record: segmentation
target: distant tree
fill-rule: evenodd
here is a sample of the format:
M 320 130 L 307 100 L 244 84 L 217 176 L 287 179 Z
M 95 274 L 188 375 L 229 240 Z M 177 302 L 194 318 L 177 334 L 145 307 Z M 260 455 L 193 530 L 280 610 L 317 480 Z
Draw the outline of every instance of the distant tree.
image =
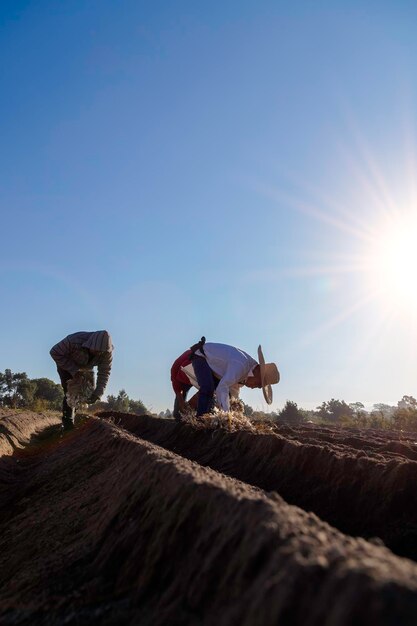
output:
M 401 408 L 408 409 L 417 409 L 417 400 L 412 396 L 404 395 L 401 400 L 397 403 L 398 408 L 403 409 Z
M 351 410 L 350 415 L 343 415 L 339 420 L 344 426 L 355 427 L 363 427 L 366 423 L 369 413 L 365 409 L 364 404 L 360 402 L 353 402 L 348 405 Z
M 30 380 L 25 372 L 22 372 L 13 374 L 10 369 L 6 369 L 4 374 L 0 374 L 0 401 L 3 406 L 8 406 L 13 408 L 29 406 L 33 401 L 36 388 L 36 384 Z
M 381 412 L 376 411 L 372 411 L 364 421 L 363 424 L 361 420 L 359 420 L 359 427 L 366 427 L 374 429 L 385 429 L 388 427 L 392 427 L 392 422 L 386 418 L 384 416 Z
M 13 375 L 10 369 L 5 369 L 4 373 L 0 373 L 0 396 L 1 404 L 6 406 L 10 405 L 11 398 L 13 395 Z
M 118 396 L 112 395 L 107 395 L 107 403 L 102 403 L 102 408 L 116 411 L 133 413 L 139 415 L 150 414 L 147 408 L 141 400 L 135 400 L 130 398 L 124 389 L 119 391 Z
M 299 409 L 299 410 L 303 417 L 303 421 L 305 422 L 309 421 L 309 422 L 313 421 L 318 418 L 317 417 L 316 412 L 313 410 L 303 409 Z
M 26 407 L 30 406 L 34 399 L 36 388 L 36 383 L 30 380 L 25 373 L 15 374 L 16 380 L 16 384 L 17 406 Z
M 107 396 L 108 409 L 123 412 L 129 412 L 129 402 L 130 400 L 128 395 L 124 389 L 119 391 L 118 396 L 110 395 Z
M 128 411 L 135 414 L 140 415 L 144 415 L 148 413 L 148 410 L 144 404 L 141 400 L 137 400 L 129 399 Z M 169 411 L 168 408 L 167 411 Z
M 342 418 L 350 418 L 353 416 L 353 412 L 349 405 L 344 401 L 337 400 L 333 398 L 327 402 L 323 402 L 317 409 L 317 415 L 322 418 L 328 421 L 333 422 L 337 422 L 342 420 Z
M 117 398 L 115 395 L 109 394 L 107 397 L 107 402 L 102 404 L 107 404 L 107 408 L 110 410 L 116 410 L 117 404 Z
M 405 395 L 398 401 L 397 405 L 392 414 L 392 419 L 394 428 L 402 430 L 417 430 L 417 401 L 413 396 Z
M 381 416 L 385 418 L 389 418 L 393 416 L 392 415 L 396 407 L 383 403 L 377 403 L 373 405 L 373 412 L 377 413 Z
M 250 417 L 253 415 L 254 411 L 254 409 L 250 406 L 244 403 L 243 404 L 244 407 L 243 412 L 246 417 Z
M 123 389 L 119 391 L 117 398 L 117 400 L 118 410 L 123 411 L 128 411 L 129 409 L 129 405 L 130 399 L 128 395 L 124 389 Z
M 287 401 L 283 409 L 279 412 L 277 417 L 278 421 L 293 425 L 298 424 L 302 422 L 304 418 L 302 411 L 298 407 L 297 403 L 291 401 Z
M 365 412 L 365 408 L 363 403 L 359 402 L 353 402 L 348 405 L 351 410 L 353 415 L 356 417 L 360 415 Z
M 32 381 L 36 386 L 34 397 L 35 400 L 45 401 L 48 408 L 58 410 L 61 408 L 64 393 L 61 385 L 57 384 L 48 378 L 41 378 L 37 379 L 32 379 Z
M 393 420 L 394 428 L 402 430 L 409 430 L 413 431 L 417 430 L 417 407 L 409 406 L 407 407 L 399 407 L 394 411 L 393 416 Z

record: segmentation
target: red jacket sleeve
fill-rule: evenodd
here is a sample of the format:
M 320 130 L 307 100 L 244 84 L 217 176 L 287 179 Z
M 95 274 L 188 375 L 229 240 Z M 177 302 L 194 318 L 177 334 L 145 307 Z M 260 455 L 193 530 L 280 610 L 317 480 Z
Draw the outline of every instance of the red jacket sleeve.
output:
M 191 350 L 188 350 L 176 359 L 171 368 L 171 381 L 175 394 L 183 390 L 185 385 L 190 385 L 190 382 L 187 376 L 182 372 L 181 367 L 190 364 L 190 355 L 192 354 Z

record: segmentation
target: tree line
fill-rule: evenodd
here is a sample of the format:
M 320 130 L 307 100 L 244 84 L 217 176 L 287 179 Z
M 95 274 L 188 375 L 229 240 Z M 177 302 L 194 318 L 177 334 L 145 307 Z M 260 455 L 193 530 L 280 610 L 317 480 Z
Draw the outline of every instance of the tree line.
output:
M 314 410 L 306 410 L 298 407 L 297 403 L 288 400 L 281 411 L 268 414 L 269 418 L 279 423 L 284 423 L 290 425 L 295 425 L 308 422 L 338 425 L 349 427 L 406 430 L 417 430 L 417 401 L 413 396 L 405 395 L 394 405 L 379 403 L 374 404 L 371 410 L 367 411 L 361 402 L 347 403 L 343 400 L 334 399 L 324 402 Z M 252 418 L 261 418 L 262 414 L 255 412 L 248 407 Z
M 334 399 L 324 402 L 314 410 L 309 410 L 298 407 L 296 402 L 288 400 L 282 410 L 275 412 L 256 411 L 249 405 L 243 403 L 243 413 L 251 420 L 271 420 L 279 424 L 298 425 L 305 423 L 336 425 L 348 427 L 404 430 L 417 431 L 417 400 L 412 396 L 405 395 L 394 405 L 375 403 L 370 411 L 365 410 L 364 404 L 360 402 L 347 403 L 343 400 Z M 161 418 L 172 418 L 172 413 L 169 408 L 157 415 Z
M 25 372 L 13 373 L 9 368 L 0 373 L 0 407 L 15 408 L 24 408 L 36 411 L 51 410 L 61 410 L 64 395 L 62 386 L 47 378 L 30 379 Z M 123 388 L 117 395 L 107 395 L 107 401 L 98 402 L 94 405 L 94 409 L 111 410 L 134 413 L 139 415 L 148 413 L 148 410 L 141 400 L 135 400 L 129 397 Z
M 334 399 L 324 402 L 314 410 L 299 408 L 296 402 L 288 400 L 281 411 L 267 413 L 254 410 L 251 406 L 244 404 L 244 414 L 251 419 L 269 419 L 283 424 L 294 425 L 310 422 L 365 428 L 397 429 L 417 431 L 417 401 L 412 395 L 405 395 L 394 406 L 382 403 L 374 404 L 371 411 L 366 411 L 362 402 L 347 403 L 343 400 Z M 7 368 L 0 376 L 0 407 L 17 408 L 25 408 L 36 411 L 51 410 L 61 410 L 63 397 L 62 386 L 47 378 L 30 379 L 25 372 L 14 373 Z M 117 395 L 108 395 L 106 400 L 95 404 L 93 409 L 110 410 L 140 414 L 149 414 L 149 410 L 140 399 L 131 399 L 123 388 Z M 168 409 L 160 413 L 158 417 L 172 417 L 172 412 Z

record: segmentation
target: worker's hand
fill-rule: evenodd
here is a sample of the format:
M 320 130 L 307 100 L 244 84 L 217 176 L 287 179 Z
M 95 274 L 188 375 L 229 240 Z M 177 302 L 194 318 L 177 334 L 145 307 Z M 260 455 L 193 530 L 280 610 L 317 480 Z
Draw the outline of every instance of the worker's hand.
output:
M 94 404 L 95 402 L 99 400 L 99 396 L 94 393 L 87 399 L 87 403 L 90 404 Z

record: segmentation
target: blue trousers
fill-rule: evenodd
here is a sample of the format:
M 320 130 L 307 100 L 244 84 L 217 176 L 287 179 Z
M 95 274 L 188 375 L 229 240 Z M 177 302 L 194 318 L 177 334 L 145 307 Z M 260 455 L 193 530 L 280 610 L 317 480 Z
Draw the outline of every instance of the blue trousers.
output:
M 214 392 L 219 382 L 219 380 L 215 377 L 206 360 L 204 357 L 194 355 L 192 358 L 192 362 L 199 386 L 199 396 L 197 410 L 197 416 L 200 416 L 211 411 L 214 406 Z

